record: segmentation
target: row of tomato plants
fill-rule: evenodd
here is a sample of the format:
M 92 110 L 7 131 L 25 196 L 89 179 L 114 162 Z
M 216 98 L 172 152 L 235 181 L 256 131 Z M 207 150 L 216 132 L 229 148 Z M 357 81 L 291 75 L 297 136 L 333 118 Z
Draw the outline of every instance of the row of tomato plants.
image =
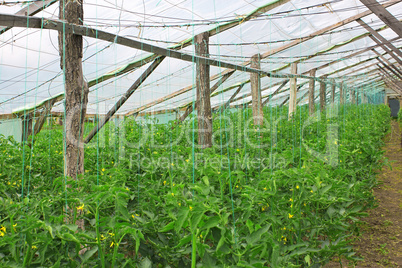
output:
M 381 149 L 383 137 L 389 128 L 389 108 L 384 105 L 344 105 L 310 116 L 304 106 L 291 119 L 287 120 L 287 108 L 268 108 L 264 110 L 264 126 L 253 126 L 251 110 L 245 109 L 215 114 L 213 122 L 213 147 L 205 149 L 197 148 L 196 120 L 191 117 L 184 125 L 173 121 L 163 125 L 154 121 L 140 122 L 128 118 L 120 127 L 111 123 L 85 148 L 85 172 L 78 180 L 72 181 L 63 176 L 63 130 L 49 124 L 36 138 L 33 147 L 22 146 L 9 138 L 0 139 L 1 160 L 0 165 L 0 262 L 11 267 L 65 267 L 191 267 L 301 267 L 322 265 L 335 255 L 343 255 L 351 259 L 356 258 L 346 239 L 351 235 L 351 228 L 367 208 L 376 204 L 371 189 L 376 184 L 375 173 L 385 162 Z M 84 221 L 84 229 L 78 227 L 76 220 Z

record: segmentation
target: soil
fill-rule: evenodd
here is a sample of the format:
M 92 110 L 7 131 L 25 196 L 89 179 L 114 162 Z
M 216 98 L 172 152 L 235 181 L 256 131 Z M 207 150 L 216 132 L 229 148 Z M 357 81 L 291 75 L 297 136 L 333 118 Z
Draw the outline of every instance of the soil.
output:
M 378 202 L 378 207 L 367 211 L 370 215 L 364 218 L 360 224 L 360 234 L 352 239 L 352 244 L 357 255 L 363 259 L 363 260 L 356 263 L 350 262 L 344 259 L 334 258 L 332 262 L 324 266 L 325 268 L 348 267 L 402 267 L 402 163 L 401 130 L 397 122 L 393 119 L 391 132 L 385 137 L 386 146 L 382 149 L 385 150 L 385 155 L 388 159 L 392 169 L 387 166 L 382 169 L 378 175 L 378 186 L 374 188 L 374 194 Z

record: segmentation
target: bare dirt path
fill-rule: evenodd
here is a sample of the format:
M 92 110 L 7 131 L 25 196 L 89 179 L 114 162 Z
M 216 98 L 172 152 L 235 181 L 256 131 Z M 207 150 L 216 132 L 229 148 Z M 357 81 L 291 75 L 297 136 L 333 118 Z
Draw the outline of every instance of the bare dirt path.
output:
M 396 121 L 393 120 L 391 133 L 385 139 L 386 144 L 384 148 L 385 152 L 385 156 L 389 159 L 392 169 L 388 167 L 384 167 L 378 175 L 379 186 L 374 188 L 374 194 L 380 206 L 369 211 L 369 216 L 363 219 L 360 230 L 360 235 L 356 237 L 353 243 L 354 248 L 358 256 L 362 257 L 364 260 L 354 264 L 343 260 L 342 264 L 336 259 L 324 267 L 328 268 L 343 267 L 343 268 L 352 267 L 402 267 L 402 165 L 401 130 Z

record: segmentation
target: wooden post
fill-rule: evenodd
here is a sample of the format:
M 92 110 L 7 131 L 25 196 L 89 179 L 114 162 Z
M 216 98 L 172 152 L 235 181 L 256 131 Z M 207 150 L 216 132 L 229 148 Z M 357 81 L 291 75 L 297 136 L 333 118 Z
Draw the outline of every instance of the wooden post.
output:
M 59 51 L 61 59 L 60 64 L 64 74 L 65 88 L 65 112 L 66 116 L 65 121 L 65 151 L 64 172 L 66 176 L 76 179 L 78 175 L 84 173 L 84 148 L 83 137 L 84 123 L 88 99 L 88 86 L 83 77 L 82 63 L 83 43 L 83 39 L 81 35 L 69 34 L 65 33 L 63 28 L 59 33 Z M 70 0 L 61 0 L 59 6 L 59 16 L 61 21 L 78 25 L 83 25 L 83 6 L 82 1 Z
M 56 99 L 52 99 L 44 105 L 44 109 L 35 123 L 33 134 L 35 136 L 40 132 L 43 126 L 48 115 L 49 114 L 51 113 L 51 110 L 53 106 L 56 101 Z
M 28 138 L 32 133 L 32 120 L 33 122 L 32 115 L 30 114 L 26 114 L 28 115 L 24 115 L 22 121 L 22 142 L 28 142 Z
M 335 100 L 335 88 L 336 90 L 335 80 L 333 79 L 330 81 L 332 82 L 331 89 L 331 105 L 334 106 Z
M 344 103 L 344 93 L 343 86 L 343 82 L 341 82 L 340 85 L 340 104 L 343 105 Z
M 259 74 L 251 73 L 250 76 L 251 87 L 252 99 L 252 105 L 253 115 L 254 125 L 262 125 L 263 123 L 263 110 L 261 92 L 261 85 L 260 76 Z M 260 69 L 260 61 L 261 55 L 257 54 L 251 57 L 251 63 L 250 67 L 256 69 Z
M 354 90 L 350 89 L 349 94 L 350 92 L 350 100 L 351 104 L 356 104 L 356 98 Z
M 315 102 L 314 104 L 315 96 L 314 97 L 315 89 L 315 81 L 314 79 L 310 79 L 309 82 L 309 115 L 311 116 L 314 114 L 315 110 Z M 308 74 L 312 77 L 315 77 L 316 71 L 317 69 L 315 68 L 310 70 L 310 74 Z
M 325 108 L 326 102 L 326 83 L 324 82 L 320 82 L 320 87 L 319 91 L 320 95 L 320 109 L 321 113 Z
M 289 113 L 288 111 L 289 120 L 291 119 L 293 115 L 296 111 L 297 92 L 297 79 L 295 78 L 291 78 L 290 81 L 290 87 L 289 92 L 290 90 L 289 99 Z M 296 63 L 292 63 L 291 66 L 291 74 L 297 74 L 297 65 Z
M 358 105 L 359 105 L 359 95 L 360 95 L 358 91 L 356 90 L 354 94 L 355 94 L 355 104 Z
M 367 102 L 367 97 L 365 93 L 362 93 L 362 104 L 366 104 Z
M 198 145 L 202 148 L 212 147 L 212 116 L 210 98 L 210 66 L 199 62 L 196 62 L 196 81 L 197 101 L 198 105 L 197 109 L 198 125 Z M 197 56 L 208 57 L 209 55 L 209 33 L 205 32 L 195 36 L 194 40 L 195 46 L 195 51 Z
M 384 104 L 388 106 L 389 104 L 389 98 L 386 94 L 385 92 L 384 97 Z
M 198 105 L 198 102 L 194 103 L 194 105 L 190 102 L 187 107 L 187 108 L 182 116 L 179 118 L 180 122 L 183 122 L 193 111 L 193 109 L 197 109 Z M 227 80 L 234 72 L 234 71 L 226 74 L 221 77 L 218 82 L 215 83 L 210 89 L 210 94 L 212 94 L 215 90 L 219 88 L 219 86 Z

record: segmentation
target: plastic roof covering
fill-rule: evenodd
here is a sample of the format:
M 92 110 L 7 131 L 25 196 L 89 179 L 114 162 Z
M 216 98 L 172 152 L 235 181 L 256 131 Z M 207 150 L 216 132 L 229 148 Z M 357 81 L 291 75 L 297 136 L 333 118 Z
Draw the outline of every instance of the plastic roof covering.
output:
M 84 21 L 87 26 L 117 34 L 163 47 L 168 47 L 214 27 L 243 16 L 273 0 L 233 0 L 229 1 L 215 0 L 129 0 L 85 0 L 84 5 Z M 292 40 L 307 36 L 313 32 L 367 10 L 359 0 L 292 0 L 255 19 L 244 22 L 231 29 L 210 37 L 210 51 L 211 57 L 225 61 L 239 64 L 257 53 L 263 53 L 283 45 Z M 57 32 L 46 30 L 14 28 L 0 36 L 0 114 L 4 114 L 25 106 L 39 103 L 45 99 L 64 91 L 63 79 L 59 63 Z M 352 22 L 323 35 L 319 36 L 261 60 L 261 69 L 267 71 L 274 70 L 303 57 L 327 50 L 323 55 L 304 60 L 298 66 L 298 74 L 375 44 L 368 36 L 353 42 L 347 41 L 367 32 L 356 22 Z M 118 113 L 126 113 L 171 93 L 195 83 L 195 64 L 167 57 L 161 64 L 121 108 Z M 91 80 L 122 67 L 150 54 L 138 50 L 90 38 L 84 38 L 83 70 L 85 78 Z M 106 113 L 109 109 L 150 64 L 146 65 L 124 75 L 115 77 L 90 88 L 89 102 L 87 113 Z M 143 111 L 170 109 L 179 107 L 195 100 L 195 89 L 154 106 Z M 374 52 L 369 51 L 349 59 L 340 61 L 317 71 L 317 76 L 335 71 L 375 56 Z M 217 92 L 249 79 L 249 73 L 237 71 L 219 87 Z M 238 88 L 234 88 L 211 98 L 212 107 L 224 103 Z M 58 4 L 56 3 L 34 16 L 58 19 Z M 373 14 L 362 19 L 374 29 L 382 28 L 385 24 Z M 366 66 L 372 65 L 375 61 L 370 61 L 330 76 L 337 78 Z M 402 18 L 402 2 L 387 8 L 398 20 Z M 0 13 L 15 14 L 22 6 L 17 4 L 12 6 L 0 6 Z M 282 80 L 265 77 L 261 79 L 263 89 Z M 380 32 L 388 40 L 398 37 L 392 30 L 386 29 Z M 245 84 L 238 96 L 242 96 L 250 92 L 250 84 Z M 225 68 L 211 67 L 211 75 L 221 73 Z M 180 51 L 194 54 L 194 46 L 190 45 Z M 275 91 L 277 86 L 262 92 L 263 97 Z M 52 111 L 63 111 L 64 106 L 60 103 L 54 107 Z M 249 96 L 232 104 L 241 104 L 250 100 Z M 290 73 L 289 67 L 280 70 L 281 73 Z M 374 65 L 358 73 L 363 73 L 377 66 Z M 271 105 L 282 102 L 272 98 Z M 392 43 L 397 46 L 402 46 L 402 41 Z M 344 45 L 328 49 L 345 41 Z M 288 93 L 284 92 L 276 98 L 281 98 Z M 385 52 L 378 46 L 376 51 Z M 217 80 L 213 80 L 211 86 L 215 84 Z M 298 97 L 304 94 L 301 90 Z

